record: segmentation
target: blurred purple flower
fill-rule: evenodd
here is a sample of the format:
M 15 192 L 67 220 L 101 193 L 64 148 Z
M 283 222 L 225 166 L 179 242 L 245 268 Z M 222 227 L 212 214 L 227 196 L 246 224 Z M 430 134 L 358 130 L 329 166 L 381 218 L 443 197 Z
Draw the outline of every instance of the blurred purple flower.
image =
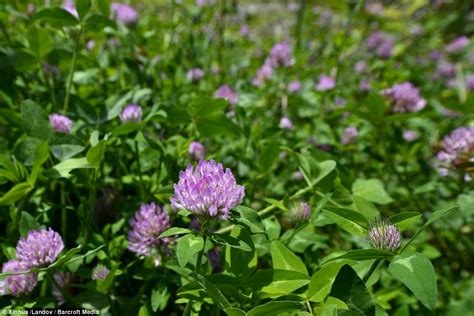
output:
M 198 68 L 191 68 L 187 73 L 187 79 L 192 82 L 197 82 L 201 80 L 204 76 L 204 72 L 202 69 Z
M 223 271 L 222 263 L 220 257 L 218 250 L 212 249 L 208 251 L 208 259 L 210 264 L 212 268 L 212 272 L 215 273 L 219 273 Z
M 306 222 L 310 219 L 311 215 L 311 210 L 310 205 L 305 202 L 300 202 L 292 206 L 289 213 L 290 217 L 293 222 L 297 222 L 301 223 L 302 222 Z
M 441 163 L 441 167 L 446 169 L 453 168 L 453 169 L 462 168 L 465 164 L 474 163 L 474 127 L 461 127 L 456 129 L 450 134 L 444 137 L 441 150 L 436 155 L 437 160 Z
M 199 6 L 206 6 L 215 4 L 215 0 L 196 0 L 196 4 Z
M 61 236 L 50 228 L 47 230 L 42 228 L 39 230 L 33 230 L 29 231 L 26 238 L 21 238 L 18 242 L 16 248 L 16 258 L 21 261 L 26 263 L 31 267 L 43 267 L 55 262 L 60 253 L 64 248 L 64 244 Z
M 65 286 L 71 282 L 73 276 L 72 273 L 68 272 L 57 272 L 55 273 L 54 273 L 53 277 L 58 285 L 64 290 Z M 58 303 L 58 305 L 63 305 L 66 301 L 60 289 L 55 285 L 54 285 L 52 289 L 52 294 Z
M 316 90 L 321 91 L 327 91 L 332 89 L 335 88 L 336 84 L 335 80 L 333 77 L 324 75 L 322 75 L 319 77 L 319 81 L 316 86 Z
M 273 73 L 273 68 L 270 64 L 270 63 L 266 61 L 262 67 L 258 70 L 255 76 L 252 81 L 253 86 L 259 86 L 263 85 L 264 82 L 272 77 Z
M 300 170 L 296 171 L 292 174 L 292 178 L 294 181 L 298 181 L 298 182 L 303 180 L 304 178 L 303 174 Z
M 403 83 L 394 85 L 390 88 L 382 90 L 380 94 L 391 102 L 393 112 L 417 112 L 422 110 L 426 105 L 426 100 L 420 96 L 419 89 L 414 86 L 409 82 L 405 82 Z
M 280 43 L 275 44 L 270 51 L 269 62 L 272 67 L 286 67 L 290 66 L 294 64 L 294 60 L 292 56 L 292 49 L 290 45 L 288 43 L 284 42 L 280 42 Z
M 291 121 L 288 117 L 282 117 L 280 121 L 279 126 L 280 128 L 285 129 L 291 130 L 293 127 L 293 125 Z
M 72 126 L 72 121 L 66 116 L 59 114 L 56 113 L 54 114 L 49 115 L 49 119 L 52 127 L 54 131 L 62 133 L 70 133 Z
M 403 133 L 403 139 L 408 142 L 412 142 L 418 139 L 419 137 L 418 133 L 416 131 L 412 130 L 405 130 Z
M 362 80 L 359 85 L 359 90 L 363 91 L 364 92 L 370 91 L 371 89 L 370 82 L 367 80 Z
M 295 80 L 290 82 L 287 87 L 288 92 L 292 93 L 300 91 L 302 86 L 300 82 L 300 81 Z
M 429 58 L 434 61 L 438 61 L 442 59 L 443 58 L 443 54 L 438 50 L 433 49 L 429 54 Z
M 205 153 L 205 148 L 203 144 L 199 142 L 195 141 L 192 141 L 189 146 L 188 151 L 192 160 L 200 160 L 204 159 Z
M 446 44 L 445 49 L 447 53 L 452 54 L 458 53 L 465 49 L 469 44 L 469 38 L 465 36 L 461 36 L 455 39 L 447 45 Z
M 108 268 L 101 264 L 98 264 L 93 270 L 92 275 L 92 279 L 95 280 L 105 280 L 110 272 Z
M 354 143 L 358 135 L 358 131 L 356 127 L 346 127 L 344 130 L 344 131 L 343 135 L 341 139 L 341 143 L 344 145 L 348 145 Z
M 474 91 L 474 75 L 470 74 L 472 75 L 468 75 L 465 80 L 466 87 L 467 89 L 472 91 L 473 89 Z
M 137 123 L 141 122 L 142 116 L 142 110 L 140 106 L 136 104 L 128 104 L 119 115 L 121 122 L 124 123 L 132 121 Z
M 234 91 L 227 85 L 221 85 L 218 90 L 214 93 L 214 97 L 218 98 L 222 98 L 227 100 L 231 105 L 234 105 L 238 103 L 238 96 L 235 91 Z
M 365 6 L 365 12 L 370 15 L 375 16 L 381 16 L 383 13 L 383 4 L 380 2 L 370 2 L 372 3 L 367 3 Z
M 60 72 L 59 68 L 57 66 L 50 64 L 46 62 L 43 65 L 44 72 L 48 75 L 55 76 L 59 76 Z
M 359 61 L 355 64 L 354 69 L 357 73 L 361 73 L 367 71 L 368 67 L 368 65 L 366 61 L 362 60 L 360 61 Z
M 28 273 L 26 274 L 11 275 L 0 280 L 0 289 L 2 289 L 2 293 L 0 295 L 12 294 L 12 295 L 17 297 L 23 294 L 27 294 L 33 290 L 37 283 L 37 273 Z M 9 273 L 22 272 L 30 270 L 31 266 L 26 262 L 21 261 L 17 260 L 10 260 L 4 264 L 2 268 L 2 273 Z
M 437 65 L 435 73 L 436 76 L 441 77 L 448 78 L 453 78 L 455 75 L 455 65 L 452 63 L 445 61 L 440 61 Z
M 401 235 L 396 225 L 392 225 L 389 221 L 379 218 L 373 220 L 368 229 L 368 241 L 370 245 L 374 248 L 380 249 L 392 252 L 395 252 L 400 247 L 401 243 Z
M 337 97 L 334 102 L 334 105 L 337 107 L 344 107 L 347 103 L 346 99 L 345 99 L 341 97 Z
M 87 41 L 86 46 L 87 50 L 91 51 L 95 48 L 96 42 L 95 40 L 91 39 Z
M 62 9 L 66 10 L 67 11 L 71 14 L 77 18 L 79 18 L 79 16 L 74 3 L 74 0 L 64 0 L 62 5 Z
M 248 25 L 246 24 L 245 24 L 240 27 L 240 35 L 243 37 L 248 37 L 250 33 L 250 29 Z
M 389 35 L 381 31 L 374 31 L 368 38 L 366 42 L 367 47 L 373 51 L 374 51 L 377 56 L 384 58 L 388 58 L 392 56 L 393 50 L 393 38 Z
M 170 227 L 170 221 L 169 216 L 164 208 L 161 208 L 154 203 L 146 204 L 142 203 L 139 210 L 135 213 L 134 217 L 129 220 L 129 223 L 133 229 L 128 233 L 128 249 L 138 255 L 147 256 L 154 256 L 158 254 L 153 252 L 159 247 L 168 244 L 170 240 L 167 238 L 159 238 L 159 235 Z M 155 266 L 160 263 L 155 256 Z
M 138 14 L 136 10 L 128 4 L 115 2 L 111 4 L 111 14 L 116 17 L 118 21 L 124 24 L 128 25 L 136 23 L 138 20 Z
M 174 196 L 170 199 L 171 205 L 174 210 L 185 209 L 198 216 L 209 216 L 214 217 L 218 216 L 223 219 L 227 219 L 232 209 L 241 203 L 245 194 L 245 188 L 237 184 L 235 179 L 230 169 L 224 170 L 222 164 L 218 164 L 212 160 L 208 162 L 202 159 L 195 168 L 190 164 L 185 171 L 181 171 L 179 177 L 179 182 L 174 185 Z

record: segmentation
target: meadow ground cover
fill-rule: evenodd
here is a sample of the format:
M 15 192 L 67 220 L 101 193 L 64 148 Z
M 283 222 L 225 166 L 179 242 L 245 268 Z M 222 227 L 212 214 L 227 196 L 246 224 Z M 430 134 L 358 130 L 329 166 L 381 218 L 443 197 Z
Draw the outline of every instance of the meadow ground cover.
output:
M 243 316 L 276 315 L 469 315 L 474 309 L 473 247 L 474 184 L 474 5 L 467 1 L 368 1 L 134 0 L 119 2 L 104 0 L 11 0 L 0 3 L 0 307 L 5 314 L 14 310 L 79 309 L 101 315 L 215 315 Z

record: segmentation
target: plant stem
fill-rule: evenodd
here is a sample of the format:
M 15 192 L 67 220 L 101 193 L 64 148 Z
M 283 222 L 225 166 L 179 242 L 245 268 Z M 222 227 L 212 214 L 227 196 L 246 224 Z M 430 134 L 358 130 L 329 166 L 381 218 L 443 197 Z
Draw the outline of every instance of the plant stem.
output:
M 308 300 L 307 299 L 305 303 L 309 313 L 312 313 L 310 314 L 314 315 L 311 305 L 312 304 L 308 301 L 310 300 Z
M 285 245 L 289 245 L 291 241 L 297 233 L 298 233 L 307 226 L 307 222 L 306 224 L 301 225 L 295 229 L 293 231 L 289 238 L 285 241 Z
M 362 281 L 364 284 L 367 283 L 367 282 L 370 277 L 378 267 L 383 261 L 383 259 L 376 259 L 372 264 L 362 280 Z
M 83 28 L 81 24 L 78 38 L 75 41 L 75 45 L 73 53 L 71 66 L 67 82 L 66 89 L 66 94 L 64 103 L 63 114 L 66 115 L 68 110 L 69 103 L 70 97 L 70 92 L 72 85 L 73 77 L 75 70 L 77 61 L 77 57 L 83 32 Z
M 135 152 L 137 161 L 137 165 L 139 178 L 139 182 L 140 196 L 143 201 L 144 198 L 144 194 L 143 179 L 142 175 L 140 159 L 140 155 L 138 146 L 138 142 L 139 141 L 135 140 Z
M 307 0 L 301 0 L 299 9 L 297 12 L 297 21 L 294 33 L 294 37 L 296 40 L 296 51 L 297 49 L 298 51 L 301 46 L 301 38 L 302 30 L 304 19 L 306 4 Z

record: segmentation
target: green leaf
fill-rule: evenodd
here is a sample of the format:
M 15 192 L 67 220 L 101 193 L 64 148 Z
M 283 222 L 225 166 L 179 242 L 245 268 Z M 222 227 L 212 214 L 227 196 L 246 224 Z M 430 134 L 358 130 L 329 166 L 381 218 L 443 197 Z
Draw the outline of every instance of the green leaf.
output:
M 343 265 L 347 263 L 344 262 L 340 262 L 336 263 L 332 263 L 331 265 L 326 265 L 314 273 L 309 284 L 308 289 L 306 293 L 306 297 L 313 302 L 322 302 L 329 293 L 338 272 Z
M 330 296 L 340 299 L 349 307 L 349 311 L 344 311 L 338 312 L 338 315 L 350 315 L 373 316 L 375 315 L 375 307 L 373 299 L 362 281 L 354 270 L 350 265 L 344 265 L 339 271 L 330 292 Z
M 150 300 L 152 311 L 156 313 L 159 309 L 159 311 L 163 311 L 165 309 L 171 295 L 167 288 L 165 284 L 162 283 L 158 283 L 152 290 Z
M 314 186 L 329 175 L 332 171 L 333 172 L 336 168 L 337 163 L 333 160 L 327 160 L 325 161 L 319 162 L 319 171 L 318 176 L 314 179 L 312 183 Z
M 287 270 L 269 269 L 260 269 L 254 273 L 248 282 L 248 285 L 255 289 L 261 289 L 261 292 L 265 293 L 269 296 L 276 297 L 289 294 L 310 283 L 310 277 L 306 274 L 299 272 Z
M 221 115 L 224 111 L 228 104 L 227 100 L 221 99 L 216 99 L 204 96 L 198 96 L 189 103 L 187 110 L 191 117 L 196 118 L 212 117 Z
M 184 234 L 188 234 L 192 232 L 190 229 L 177 227 L 172 227 L 162 232 L 159 236 L 159 238 L 167 237 L 177 235 Z
M 4 195 L 0 198 L 0 205 L 10 205 L 14 203 L 23 197 L 32 189 L 31 185 L 27 182 L 23 182 L 15 185 Z
M 279 315 L 283 313 L 293 312 L 297 311 L 301 311 L 305 308 L 301 303 L 293 301 L 272 301 L 265 304 L 256 307 L 247 312 L 247 316 L 262 316 Z
M 75 6 L 81 20 L 83 20 L 89 11 L 91 4 L 91 0 L 75 0 Z
M 104 16 L 109 16 L 110 14 L 110 1 L 108 0 L 97 0 L 97 5 Z
M 43 141 L 37 148 L 35 154 L 35 158 L 32 170 L 28 180 L 33 187 L 35 183 L 40 170 L 41 165 L 48 159 L 49 155 L 49 150 L 47 141 Z
M 74 255 L 75 255 L 80 252 L 82 247 L 81 246 L 77 246 L 77 247 L 71 249 L 59 256 L 59 258 L 53 263 L 49 266 L 47 267 L 49 271 L 51 269 L 56 269 L 61 267 L 65 264 L 72 259 L 73 259 Z
M 248 229 L 253 233 L 264 233 L 265 229 L 262 223 L 257 211 L 248 207 L 242 205 L 237 207 L 233 210 L 232 214 L 238 214 L 241 216 L 238 218 L 232 218 L 232 222 L 238 225 Z
M 417 212 L 404 212 L 393 215 L 389 218 L 391 219 L 389 219 L 392 224 L 396 224 L 397 226 L 400 230 L 404 230 L 405 229 L 413 224 L 421 218 L 421 213 Z
M 435 221 L 439 220 L 440 219 L 452 211 L 453 211 L 459 208 L 456 206 L 451 206 L 446 208 L 433 212 L 426 222 L 401 249 L 400 252 L 401 253 L 417 238 L 420 233 Z
M 184 267 L 196 254 L 202 250 L 204 245 L 204 241 L 202 237 L 191 235 L 193 234 L 189 234 L 182 237 L 178 240 L 177 247 L 177 258 L 180 266 Z
M 226 316 L 244 316 L 248 315 L 242 310 L 238 308 L 232 307 L 231 308 L 227 308 L 223 311 L 228 315 Z
M 296 271 L 307 275 L 308 273 L 307 269 L 302 260 L 290 250 L 279 241 L 273 241 L 271 245 L 271 255 L 274 269 L 280 269 L 285 270 Z
M 68 159 L 83 151 L 85 148 L 84 146 L 69 144 L 63 144 L 59 145 L 54 145 L 50 146 L 50 149 L 54 157 L 60 160 L 63 160 Z
M 106 140 L 102 140 L 95 146 L 90 148 L 86 154 L 86 158 L 90 165 L 97 167 L 99 166 L 104 157 L 107 142 Z
M 386 192 L 381 181 L 377 179 L 357 179 L 353 184 L 352 189 L 353 195 L 360 197 L 372 202 L 379 204 L 387 204 L 392 202 L 393 200 Z
M 359 213 L 349 209 L 332 207 L 325 207 L 323 210 L 324 214 L 332 219 L 342 228 L 350 233 L 359 234 L 357 235 L 366 236 L 366 228 L 369 224 L 365 217 Z
M 115 26 L 114 22 L 105 16 L 97 13 L 90 13 L 86 18 L 84 22 L 85 24 L 85 28 L 90 31 L 93 32 L 99 32 L 106 27 L 109 27 L 114 28 Z
M 22 237 L 26 237 L 29 231 L 32 230 L 36 230 L 40 228 L 40 225 L 36 219 L 28 213 L 22 210 L 21 214 L 19 226 L 20 234 Z
M 295 161 L 299 167 L 299 168 L 302 173 L 304 178 L 308 185 L 308 186 L 313 187 L 312 180 L 313 177 L 312 170 L 310 163 L 305 155 L 300 153 L 294 152 L 291 148 L 283 146 L 281 148 L 287 152 Z
M 63 177 L 67 178 L 71 176 L 70 172 L 76 169 L 93 168 L 95 168 L 87 161 L 88 160 L 84 157 L 80 158 L 73 158 L 66 160 L 65 160 L 54 166 L 53 167 L 51 171 L 53 176 L 62 177 Z
M 240 250 L 248 252 L 252 251 L 252 247 L 246 243 L 242 240 L 240 240 L 237 238 L 224 234 L 210 234 L 211 238 L 217 243 L 225 245 L 229 247 L 240 249 Z
M 53 48 L 53 42 L 50 36 L 50 32 L 44 28 L 34 27 L 30 27 L 27 36 L 29 45 L 31 52 L 35 55 L 37 59 L 41 59 L 45 57 L 49 51 Z
M 457 201 L 458 206 L 459 204 L 460 209 L 465 215 L 470 216 L 474 214 L 474 191 L 472 191 L 465 194 L 462 194 L 458 196 Z
M 243 251 L 237 248 L 231 247 L 227 247 L 225 250 L 225 260 L 230 272 L 237 276 L 247 275 L 251 273 L 254 269 L 257 263 L 257 256 L 250 232 L 250 231 L 239 226 L 235 226 L 231 232 L 231 236 L 238 239 L 242 241 L 251 247 L 252 251 Z
M 222 310 L 224 310 L 231 307 L 231 306 L 227 299 L 217 287 L 203 276 L 193 272 L 191 276 L 196 279 L 199 284 L 212 299 L 214 304 L 215 304 Z
M 41 107 L 34 102 L 30 100 L 24 100 L 21 104 L 21 113 L 22 125 L 25 131 L 29 136 L 37 138 L 42 140 L 46 140 L 50 138 L 52 134 L 52 130 L 49 122 L 47 118 L 46 113 Z
M 120 125 L 114 128 L 112 132 L 112 135 L 116 136 L 125 135 L 136 131 L 139 130 L 140 126 L 140 125 L 135 122 L 131 121 Z
M 420 253 L 405 253 L 395 257 L 391 262 L 388 269 L 391 274 L 407 286 L 413 293 L 421 303 L 429 309 L 432 310 L 435 306 L 437 298 L 437 288 L 435 272 L 432 263 L 427 257 Z
M 271 171 L 274 164 L 278 159 L 280 150 L 280 148 L 277 142 L 269 142 L 260 150 L 258 158 L 257 163 L 259 167 L 263 172 L 267 172 Z
M 381 259 L 393 257 L 393 253 L 384 250 L 378 249 L 358 249 L 356 250 L 348 251 L 348 252 L 344 254 L 328 260 L 323 263 L 324 264 L 335 260 L 346 259 L 358 261 L 362 261 L 376 259 Z
M 57 7 L 46 8 L 42 9 L 32 16 L 36 20 L 40 20 L 45 22 L 56 28 L 68 27 L 77 25 L 80 21 L 67 11 L 61 8 Z
M 286 212 L 288 212 L 288 210 L 283 201 L 277 200 L 270 198 L 266 198 L 263 200 L 274 206 Z

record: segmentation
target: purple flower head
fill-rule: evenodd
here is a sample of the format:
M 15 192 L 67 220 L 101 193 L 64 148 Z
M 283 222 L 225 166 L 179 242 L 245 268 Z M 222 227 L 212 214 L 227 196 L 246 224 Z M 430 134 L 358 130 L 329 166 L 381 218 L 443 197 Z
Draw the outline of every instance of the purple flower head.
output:
M 122 123 L 124 123 L 132 121 L 138 123 L 141 121 L 142 117 L 142 110 L 140 106 L 136 104 L 128 104 L 124 109 L 119 116 Z
M 465 165 L 474 162 L 474 127 L 461 127 L 454 130 L 451 134 L 444 137 L 441 150 L 437 154 L 436 158 L 441 164 L 443 168 L 463 169 Z
M 442 61 L 438 63 L 436 68 L 435 75 L 438 77 L 443 77 L 448 79 L 453 78 L 454 78 L 455 74 L 455 66 L 453 63 L 445 61 Z
M 238 103 L 238 95 L 227 85 L 221 85 L 217 91 L 215 92 L 214 97 L 218 98 L 222 98 L 227 100 L 231 105 L 234 105 Z
M 92 51 L 94 48 L 96 44 L 95 40 L 91 39 L 87 41 L 86 46 L 87 50 Z
M 170 221 L 169 216 L 165 210 L 154 203 L 146 204 L 142 203 L 140 209 L 135 213 L 134 217 L 129 220 L 132 229 L 128 234 L 128 249 L 138 255 L 146 256 L 150 256 L 154 255 L 153 251 L 158 247 L 169 243 L 169 239 L 165 238 L 159 238 L 159 235 L 170 227 Z
M 57 66 L 50 64 L 46 62 L 43 65 L 44 72 L 48 75 L 55 76 L 59 76 L 60 72 L 59 68 Z
M 359 84 L 359 90 L 363 92 L 366 92 L 371 90 L 371 86 L 369 81 L 367 80 L 362 80 Z
M 300 91 L 302 86 L 300 82 L 301 81 L 292 81 L 288 84 L 287 88 L 288 92 L 290 92 L 292 93 Z
M 365 6 L 365 10 L 367 14 L 375 16 L 381 16 L 383 13 L 383 4 L 379 2 L 370 2 L 372 3 L 367 3 Z
M 317 91 L 327 91 L 332 89 L 335 88 L 336 84 L 335 80 L 333 77 L 324 75 L 322 75 L 319 77 L 319 81 L 315 87 Z
M 262 86 L 264 82 L 272 77 L 273 73 L 273 68 L 270 63 L 267 60 L 262 67 L 258 69 L 256 74 L 252 81 L 252 85 L 257 86 Z
M 389 221 L 379 218 L 375 218 L 370 225 L 368 229 L 368 234 L 367 238 L 369 243 L 371 247 L 388 251 L 394 252 L 400 247 L 401 243 L 401 235 L 396 225 L 392 225 Z
M 54 131 L 62 133 L 70 133 L 72 126 L 72 121 L 66 116 L 59 114 L 52 114 L 48 116 L 52 127 Z
M 105 280 L 110 272 L 108 268 L 101 264 L 98 264 L 93 270 L 92 275 L 92 279 L 95 280 Z
M 391 57 L 393 50 L 393 38 L 389 35 L 381 31 L 374 31 L 369 37 L 366 42 L 367 47 L 375 52 L 376 55 L 383 58 L 387 58 Z
M 458 53 L 465 49 L 469 44 L 469 38 L 465 36 L 460 36 L 445 46 L 445 49 L 447 53 L 452 54 Z
M 473 76 L 472 74 L 467 76 L 465 81 L 466 87 L 469 90 L 474 91 L 474 74 Z
M 290 218 L 291 218 L 293 222 L 306 222 L 310 219 L 311 215 L 311 209 L 309 205 L 305 202 L 300 202 L 296 204 L 290 209 Z
M 403 133 L 403 139 L 408 142 L 412 142 L 418 139 L 419 137 L 418 133 L 416 131 L 412 130 L 405 130 Z
M 204 76 L 204 72 L 202 69 L 198 68 L 191 68 L 187 73 L 187 79 L 192 82 L 197 82 L 201 80 Z
M 354 143 L 358 135 L 358 131 L 356 127 L 346 127 L 344 130 L 344 131 L 343 135 L 341 139 L 341 143 L 344 145 L 348 145 Z
M 383 96 L 391 102 L 393 112 L 417 112 L 422 110 L 426 105 L 426 100 L 420 96 L 419 89 L 414 86 L 409 82 L 405 82 L 403 83 L 394 85 L 390 88 L 381 91 L 381 95 Z
M 205 153 L 205 148 L 203 144 L 199 142 L 195 141 L 192 141 L 189 146 L 188 151 L 192 160 L 200 160 L 204 159 Z
M 18 260 L 25 262 L 31 267 L 43 267 L 53 263 L 64 248 L 64 244 L 61 236 L 50 228 L 47 230 L 42 228 L 39 230 L 33 230 L 29 231 L 27 237 L 19 240 L 16 247 L 16 256 Z
M 211 5 L 215 4 L 215 0 L 196 0 L 196 4 L 199 6 L 204 6 Z
M 282 117 L 280 121 L 279 126 L 280 128 L 285 129 L 291 130 L 293 127 L 293 125 L 291 121 L 288 117 Z
M 294 60 L 292 56 L 292 49 L 291 47 L 288 43 L 284 42 L 280 42 L 282 43 L 278 43 L 273 46 L 270 52 L 269 61 L 272 67 L 279 67 L 281 66 L 286 67 L 290 66 L 294 64 Z
M 359 61 L 355 64 L 354 69 L 357 73 L 361 73 L 367 71 L 368 67 L 368 65 L 366 61 L 362 60 L 360 61 Z
M 438 50 L 433 49 L 429 54 L 429 58 L 434 61 L 438 61 L 442 59 L 443 58 L 443 54 Z
M 292 178 L 293 180 L 298 182 L 303 180 L 304 178 L 303 174 L 300 170 L 296 171 L 292 174 Z
M 219 273 L 223 271 L 222 264 L 219 252 L 215 249 L 212 249 L 208 251 L 208 256 L 209 262 L 212 268 L 213 273 Z
M 343 107 L 347 104 L 347 100 L 346 99 L 341 97 L 337 97 L 334 102 L 334 105 L 337 107 Z
M 128 25 L 136 23 L 138 20 L 138 14 L 136 10 L 132 7 L 127 4 L 115 2 L 111 4 L 111 11 L 112 15 L 116 17 L 118 21 L 124 24 Z
M 240 27 L 240 35 L 243 37 L 248 37 L 250 33 L 250 29 L 248 25 L 246 24 L 245 24 Z
M 37 284 L 37 273 L 29 273 L 25 274 L 12 275 L 8 276 L 4 279 L 0 280 L 0 288 L 4 290 L 0 294 L 11 294 L 18 297 L 22 294 L 30 293 Z M 30 268 L 29 264 L 26 262 L 15 260 L 10 260 L 3 265 L 2 269 L 2 273 L 11 273 L 28 271 Z
M 79 16 L 74 3 L 74 0 L 64 0 L 62 5 L 62 9 L 66 10 L 67 11 L 71 14 L 77 18 L 79 18 Z
M 190 164 L 185 171 L 181 171 L 179 175 L 179 182 L 174 185 L 174 196 L 170 199 L 171 205 L 174 210 L 185 209 L 198 216 L 204 216 L 219 217 L 223 219 L 228 218 L 232 209 L 241 203 L 245 194 L 245 188 L 237 184 L 235 179 L 230 169 L 224 169 L 221 163 L 217 164 L 214 160 L 209 161 L 201 160 L 195 168 Z

